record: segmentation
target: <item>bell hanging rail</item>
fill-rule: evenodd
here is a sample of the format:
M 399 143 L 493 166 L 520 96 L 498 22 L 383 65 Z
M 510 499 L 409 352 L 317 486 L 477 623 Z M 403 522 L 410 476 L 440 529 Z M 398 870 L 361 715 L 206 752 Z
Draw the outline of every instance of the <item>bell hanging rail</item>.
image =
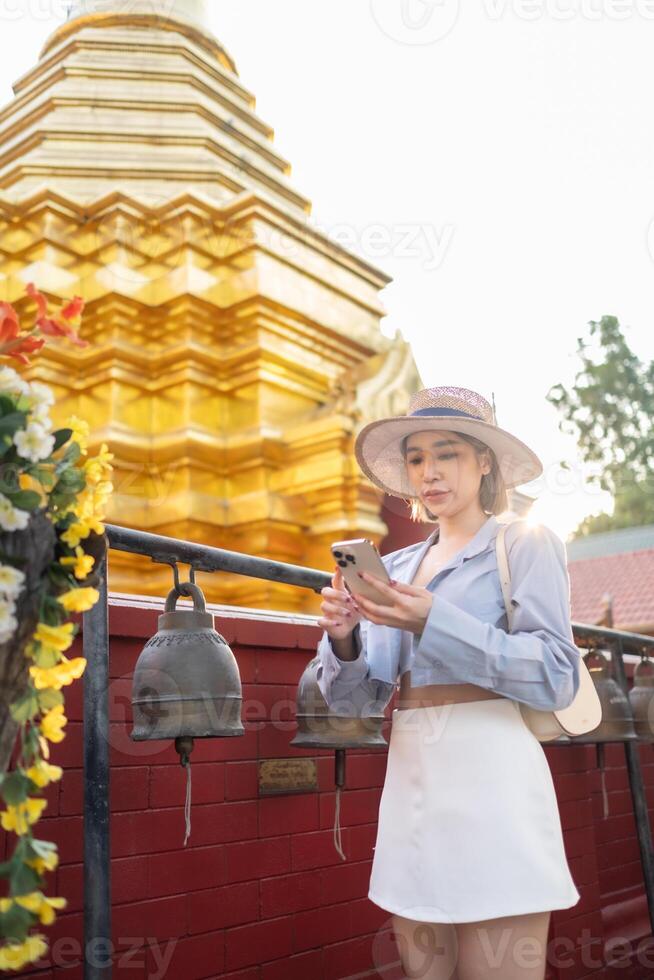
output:
M 108 980 L 112 975 L 112 947 L 110 877 L 109 736 L 109 642 L 107 561 L 105 557 L 98 567 L 100 598 L 93 608 L 83 614 L 83 652 L 88 664 L 83 676 L 84 840 L 84 980 Z M 176 570 L 176 563 L 189 564 L 192 582 L 195 572 L 223 571 L 310 589 L 318 593 L 331 582 L 331 575 L 325 572 L 120 526 L 106 524 L 105 528 L 109 549 L 149 557 L 155 562 L 169 564 Z M 651 924 L 654 933 L 654 854 L 645 793 L 637 746 L 627 740 L 625 751 Z M 613 657 L 616 680 L 626 695 L 628 687 L 623 657 L 626 648 L 642 651 L 650 648 L 654 657 L 654 637 L 601 627 L 572 623 L 575 640 L 609 646 L 617 656 Z

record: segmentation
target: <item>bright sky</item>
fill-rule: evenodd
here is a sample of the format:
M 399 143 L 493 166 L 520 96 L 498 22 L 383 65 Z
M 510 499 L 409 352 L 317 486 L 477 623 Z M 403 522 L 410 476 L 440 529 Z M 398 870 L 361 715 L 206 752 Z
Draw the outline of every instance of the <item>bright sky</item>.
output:
M 591 471 L 580 462 L 573 439 L 558 432 L 558 414 L 544 396 L 559 381 L 570 387 L 577 369 L 576 338 L 586 334 L 588 320 L 616 314 L 633 350 L 643 359 L 654 359 L 654 293 L 654 123 L 651 118 L 651 93 L 654 89 L 654 0 L 485 0 L 464 6 L 451 0 L 212 0 L 213 29 L 235 60 L 242 83 L 257 96 L 257 113 L 275 129 L 275 146 L 291 163 L 294 186 L 313 200 L 312 222 L 394 277 L 382 296 L 388 314 L 382 328 L 391 337 L 398 328 L 411 344 L 425 385 L 456 384 L 495 396 L 498 421 L 534 449 L 544 462 L 544 476 L 520 489 L 538 498 L 531 513 L 566 538 L 583 515 L 612 509 L 611 498 L 588 485 Z M 32 65 L 47 34 L 65 17 L 65 0 L 0 0 L 0 30 L 4 43 L 0 74 L 0 102 L 11 99 L 11 83 Z M 560 459 L 570 462 L 571 472 L 559 468 Z

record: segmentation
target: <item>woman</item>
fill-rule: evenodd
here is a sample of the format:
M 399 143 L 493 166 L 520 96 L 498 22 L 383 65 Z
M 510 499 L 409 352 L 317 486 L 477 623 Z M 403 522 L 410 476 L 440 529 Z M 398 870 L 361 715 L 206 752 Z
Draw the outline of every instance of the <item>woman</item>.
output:
M 385 706 L 399 685 L 398 707 L 393 710 L 388 755 L 368 897 L 390 913 L 405 972 L 422 980 L 481 980 L 491 976 L 507 980 L 543 980 L 551 910 L 575 906 L 580 897 L 567 864 L 554 786 L 543 748 L 521 717 L 519 701 L 547 712 L 571 705 L 579 686 L 579 658 L 570 623 L 570 596 L 564 544 L 549 528 L 515 521 L 506 532 L 514 615 L 513 632 L 509 635 L 494 546 L 499 524 L 495 515 L 508 510 L 507 489 L 540 476 L 543 464 L 525 444 L 496 425 L 489 402 L 470 389 L 442 387 L 423 390 L 412 397 L 407 415 L 370 423 L 358 434 L 355 450 L 359 465 L 371 481 L 387 493 L 410 500 L 413 516 L 438 525 L 426 540 L 382 557 L 392 585 L 363 573 L 393 605 L 377 603 L 344 589 L 340 568 L 322 593 L 319 687 L 332 710 L 370 714 Z

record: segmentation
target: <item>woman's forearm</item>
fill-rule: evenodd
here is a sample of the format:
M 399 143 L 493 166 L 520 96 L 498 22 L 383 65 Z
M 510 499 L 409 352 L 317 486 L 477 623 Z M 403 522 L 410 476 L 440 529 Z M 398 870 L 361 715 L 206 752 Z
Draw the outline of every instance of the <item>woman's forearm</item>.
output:
M 331 638 L 331 646 L 337 658 L 344 661 L 352 661 L 357 659 L 358 653 L 355 647 L 353 636 L 353 631 L 348 636 L 342 639 L 337 639 Z

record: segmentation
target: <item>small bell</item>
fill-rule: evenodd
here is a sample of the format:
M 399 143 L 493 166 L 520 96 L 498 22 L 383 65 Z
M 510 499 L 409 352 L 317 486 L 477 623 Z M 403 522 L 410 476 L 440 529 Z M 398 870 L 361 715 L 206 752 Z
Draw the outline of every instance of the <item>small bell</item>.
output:
M 206 611 L 204 595 L 194 582 L 179 583 L 176 575 L 176 584 L 167 596 L 164 613 L 158 617 L 158 631 L 145 645 L 135 665 L 132 688 L 133 728 L 130 737 L 134 740 L 174 739 L 181 763 L 187 770 L 186 819 L 186 844 L 190 831 L 190 802 L 191 782 L 190 759 L 194 738 L 223 737 L 243 735 L 245 730 L 241 722 L 242 690 L 237 662 L 225 639 L 215 631 L 213 615 Z M 194 609 L 175 609 L 179 595 L 189 595 L 193 597 Z
M 645 653 L 634 670 L 633 685 L 629 691 L 628 696 L 634 718 L 634 727 L 639 739 L 644 742 L 654 742 L 654 663 Z
M 335 777 L 336 793 L 334 835 L 334 845 L 342 860 L 346 859 L 342 846 L 340 824 L 340 812 L 341 792 L 345 785 L 345 749 L 352 748 L 387 747 L 388 744 L 381 731 L 385 716 L 382 709 L 373 705 L 373 714 L 363 715 L 357 713 L 353 705 L 349 706 L 339 700 L 339 707 L 345 707 L 345 711 L 335 711 L 329 707 L 323 696 L 318 683 L 319 672 L 322 668 L 320 657 L 316 656 L 307 665 L 298 684 L 296 700 L 296 719 L 298 731 L 290 744 L 301 748 L 335 748 Z
M 598 649 L 591 649 L 584 658 L 592 679 L 595 684 L 602 708 L 602 719 L 598 727 L 582 736 L 576 736 L 572 741 L 576 743 L 596 744 L 597 765 L 600 770 L 603 801 L 603 815 L 605 820 L 609 814 L 608 795 L 605 780 L 605 758 L 604 743 L 609 742 L 637 740 L 638 736 L 635 729 L 633 716 L 629 699 L 615 679 L 610 674 L 611 662 L 609 650 L 605 652 Z
M 610 674 L 611 665 L 610 652 L 592 648 L 584 658 L 590 674 L 595 684 L 602 707 L 602 720 L 598 727 L 582 736 L 575 736 L 573 742 L 590 744 L 604 742 L 629 741 L 637 739 L 631 707 L 629 699 L 616 680 Z

